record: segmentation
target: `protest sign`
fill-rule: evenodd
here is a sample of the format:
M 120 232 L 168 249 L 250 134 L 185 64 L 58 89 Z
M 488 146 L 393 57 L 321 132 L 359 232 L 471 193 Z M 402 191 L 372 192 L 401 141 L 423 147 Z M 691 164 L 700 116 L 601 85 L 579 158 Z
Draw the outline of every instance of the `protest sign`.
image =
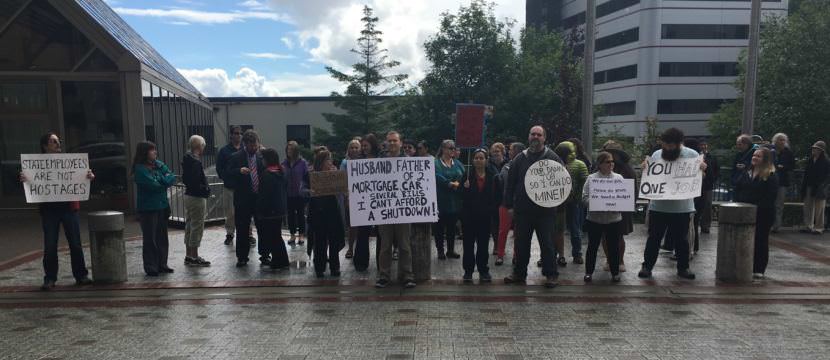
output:
M 89 199 L 90 181 L 87 177 L 89 166 L 88 154 L 84 153 L 65 154 L 59 153 L 55 154 L 20 154 L 22 171 L 27 180 L 23 185 L 27 203 L 59 202 L 70 201 L 85 201 Z
M 690 199 L 701 196 L 702 174 L 700 167 L 704 160 L 701 156 L 696 158 L 679 158 L 673 161 L 667 161 L 661 158 L 656 160 L 649 158 L 643 173 L 640 186 L 640 197 L 652 200 L 677 200 Z
M 535 203 L 540 206 L 548 208 L 559 206 L 566 201 L 572 189 L 572 181 L 567 169 L 557 161 L 544 159 L 538 161 L 529 167 L 526 174 L 524 182 L 526 191 L 530 199 Z
M 589 211 L 604 211 L 631 212 L 635 212 L 635 185 L 633 179 L 589 178 L 590 183 L 589 186 L 590 191 L 589 195 Z
M 487 112 L 487 106 L 479 104 L 456 104 L 456 146 L 463 148 L 476 148 L 484 145 L 485 124 L 485 120 Z
M 347 175 L 345 171 L 313 171 L 309 173 L 310 187 L 310 192 L 312 197 L 318 197 L 322 196 L 344 194 L 348 192 L 348 186 Z
M 407 223 L 437 223 L 438 214 L 435 179 L 434 159 L 427 157 L 410 157 L 408 158 L 389 158 L 350 160 L 347 164 L 349 199 L 350 226 L 358 226 Z

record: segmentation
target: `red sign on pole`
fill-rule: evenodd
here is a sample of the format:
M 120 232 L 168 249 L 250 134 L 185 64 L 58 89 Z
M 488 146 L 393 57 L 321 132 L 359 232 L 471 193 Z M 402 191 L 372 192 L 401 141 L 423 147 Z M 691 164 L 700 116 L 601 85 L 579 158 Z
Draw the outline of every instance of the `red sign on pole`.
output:
M 484 142 L 485 126 L 487 109 L 487 105 L 477 104 L 456 104 L 456 146 L 463 148 L 475 148 L 483 146 Z

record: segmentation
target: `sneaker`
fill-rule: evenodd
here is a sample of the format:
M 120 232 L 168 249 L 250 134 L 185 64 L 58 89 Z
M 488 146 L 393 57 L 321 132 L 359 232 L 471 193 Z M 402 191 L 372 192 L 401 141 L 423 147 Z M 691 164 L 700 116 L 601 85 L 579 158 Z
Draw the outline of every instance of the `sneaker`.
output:
M 375 288 L 384 288 L 388 286 L 389 282 L 388 280 L 384 279 L 378 279 L 375 284 Z
M 480 282 L 483 283 L 491 283 L 492 281 L 492 277 L 489 272 L 484 272 L 486 273 L 480 273 Z
M 696 276 L 695 275 L 695 274 L 687 269 L 679 271 L 678 271 L 677 275 L 682 278 L 690 280 L 694 280 Z
M 526 283 L 526 278 L 522 277 L 518 277 L 517 275 L 513 274 L 510 275 L 504 278 L 504 283 L 507 284 L 513 284 L 522 285 Z
M 557 280 L 559 279 L 555 276 L 547 276 L 544 285 L 544 287 L 549 289 L 557 287 L 559 285 Z
M 416 283 L 414 280 L 410 279 L 404 282 L 404 288 L 409 289 L 415 288 L 417 284 Z
M 640 278 L 651 278 L 652 276 L 652 271 L 644 267 L 639 271 L 638 276 Z
M 577 256 L 573 258 L 573 263 L 576 264 L 584 264 L 584 260 L 582 256 Z
M 754 279 L 764 279 L 765 277 L 766 276 L 762 273 L 754 273 L 753 276 Z
M 567 266 L 567 262 L 565 257 L 559 257 L 557 261 L 557 263 L 560 267 L 564 267 Z
M 621 281 L 621 276 L 619 275 L 613 275 L 612 278 L 612 282 L 615 282 L 616 283 Z
M 90 278 L 85 276 L 79 279 L 76 279 L 76 282 L 75 282 L 77 286 L 82 286 L 89 285 L 93 284 L 93 282 Z
M 396 250 L 394 251 L 393 251 L 392 255 L 392 259 L 393 261 L 398 260 L 399 254 L 398 256 L 398 251 Z
M 497 257 L 497 259 L 495 261 L 495 265 L 498 266 L 502 266 L 504 262 L 504 259 L 501 257 Z
M 203 258 L 199 256 L 198 255 L 194 260 L 196 265 L 198 266 L 205 267 L 209 267 L 211 264 L 211 262 L 206 260 Z
M 473 279 L 473 275 L 472 272 L 465 272 L 463 276 L 463 281 L 466 283 L 472 283 Z
M 590 274 L 586 274 L 585 276 L 584 274 L 583 281 L 587 283 L 593 282 L 592 281 L 592 275 Z
M 174 273 L 174 269 L 167 267 L 160 267 L 159 272 L 162 273 L 169 274 Z
M 248 261 L 246 260 L 243 261 L 241 260 L 237 262 L 235 266 L 238 268 L 241 268 L 247 266 Z
M 40 288 L 41 290 L 46 291 L 52 290 L 55 286 L 56 282 L 53 280 L 44 280 L 44 281 L 41 287 Z
M 233 239 L 235 237 L 231 234 L 227 234 L 224 243 L 224 245 L 232 245 L 233 243 Z

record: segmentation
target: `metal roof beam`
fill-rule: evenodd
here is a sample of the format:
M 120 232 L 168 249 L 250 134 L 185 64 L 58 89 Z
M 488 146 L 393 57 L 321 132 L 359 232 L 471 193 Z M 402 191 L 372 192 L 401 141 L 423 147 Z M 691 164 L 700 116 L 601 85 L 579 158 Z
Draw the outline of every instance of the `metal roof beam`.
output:
M 31 4 L 33 0 L 29 0 L 20 7 L 9 19 L 1 28 L 0 26 L 0 36 L 4 35 L 3 34 L 11 25 L 24 10 Z

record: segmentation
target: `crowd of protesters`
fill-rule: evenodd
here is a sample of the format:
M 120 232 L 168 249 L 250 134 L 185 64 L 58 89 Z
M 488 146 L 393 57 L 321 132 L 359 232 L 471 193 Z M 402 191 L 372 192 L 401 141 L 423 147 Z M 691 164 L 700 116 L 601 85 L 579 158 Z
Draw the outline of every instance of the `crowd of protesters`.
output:
M 532 126 L 526 142 L 497 143 L 470 152 L 467 167 L 459 160 L 460 150 L 453 140 L 443 140 L 434 155 L 438 216 L 436 224 L 395 224 L 349 227 L 347 203 L 342 195 L 311 196 L 309 173 L 319 171 L 345 170 L 349 161 L 387 157 L 433 156 L 429 142 L 410 140 L 393 130 L 381 137 L 368 133 L 349 142 L 339 167 L 334 164 L 332 150 L 318 146 L 310 162 L 302 157 L 299 144 L 291 140 L 284 150 L 285 159 L 281 162 L 278 150 L 262 146 L 257 132 L 232 126 L 229 143 L 218 152 L 216 169 L 224 183 L 225 245 L 235 245 L 237 267 L 246 267 L 251 247 L 256 245 L 261 265 L 277 270 L 289 269 L 289 260 L 282 228 L 288 225 L 288 247 L 307 246 L 317 278 L 341 275 L 340 250 L 347 248 L 345 257 L 360 273 L 368 270 L 370 256 L 369 239 L 375 235 L 378 272 L 376 287 L 387 287 L 395 278 L 407 289 L 428 278 L 432 245 L 439 261 L 462 258 L 463 282 L 472 282 L 476 271 L 482 284 L 493 281 L 489 270 L 491 238 L 495 266 L 503 265 L 509 232 L 514 231 L 512 272 L 503 282 L 519 284 L 525 283 L 534 233 L 541 251 L 538 263 L 548 288 L 558 285 L 558 267 L 566 266 L 565 233 L 569 235 L 571 262 L 585 267 L 584 282 L 592 282 L 600 244 L 606 256 L 604 268 L 617 283 L 625 270 L 625 236 L 633 232 L 633 212 L 597 211 L 587 208 L 592 179 L 635 179 L 637 175 L 631 163 L 636 161 L 619 142 L 608 140 L 593 158 L 577 138 L 550 145 L 545 127 Z M 660 144 L 644 161 L 668 161 L 703 156 L 701 196 L 689 200 L 650 200 L 647 210 L 648 233 L 639 278 L 650 278 L 661 248 L 671 251 L 680 278 L 695 279 L 689 263 L 700 248 L 700 235 L 711 232 L 713 195 L 719 180 L 719 165 L 704 139 L 686 138 L 681 130 L 670 128 L 661 133 Z M 780 231 L 785 198 L 797 164 L 786 134 L 776 134 L 768 145 L 749 135 L 738 136 L 730 180 L 733 200 L 757 205 L 754 277 L 763 278 L 768 263 L 768 234 Z M 131 172 L 137 189 L 136 207 L 143 236 L 143 259 L 145 275 L 153 277 L 174 271 L 168 264 L 168 188 L 176 184 L 176 177 L 159 158 L 155 144 L 143 141 L 137 146 Z M 204 137 L 193 135 L 182 163 L 182 180 L 185 186 L 185 266 L 211 266 L 198 252 L 204 230 L 206 202 L 210 192 L 201 159 L 206 146 Z M 78 202 L 40 204 L 45 241 L 43 290 L 53 288 L 56 280 L 58 227 L 63 224 L 70 245 L 73 273 L 79 285 L 90 284 L 84 263 L 77 214 Z M 812 145 L 801 186 L 804 221 L 802 232 L 820 234 L 824 229 L 824 216 L 830 171 L 825 142 L 819 141 Z M 526 170 L 543 158 L 561 163 L 571 176 L 573 189 L 562 205 L 548 209 L 531 201 L 524 187 Z M 43 153 L 60 153 L 60 139 L 52 132 L 40 139 Z M 587 248 L 583 255 L 583 233 L 587 234 Z M 454 240 L 461 234 L 460 255 Z M 392 277 L 392 264 L 397 262 L 397 277 Z M 21 172 L 20 181 L 29 181 Z

